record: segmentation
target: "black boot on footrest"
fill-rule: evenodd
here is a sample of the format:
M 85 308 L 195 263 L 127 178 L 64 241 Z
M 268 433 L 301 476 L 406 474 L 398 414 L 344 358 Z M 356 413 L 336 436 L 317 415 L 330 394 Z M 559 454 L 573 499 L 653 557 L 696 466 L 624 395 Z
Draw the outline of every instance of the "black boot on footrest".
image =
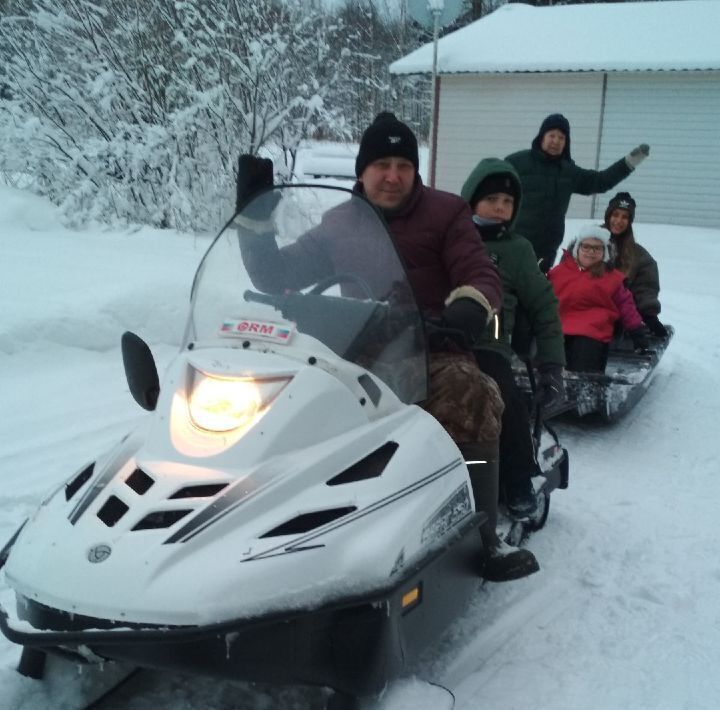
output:
M 514 580 L 531 574 L 539 570 L 539 565 L 533 554 L 528 550 L 513 547 L 500 540 L 497 534 L 497 506 L 499 489 L 498 472 L 498 446 L 473 442 L 459 445 L 468 469 L 476 509 L 484 511 L 489 518 L 480 527 L 480 533 L 484 550 L 481 576 L 488 581 L 498 582 Z
M 536 494 L 530 476 L 506 486 L 505 502 L 508 514 L 515 520 L 522 520 L 527 519 L 537 512 L 538 507 Z
M 539 565 L 533 553 L 526 549 L 513 547 L 500 540 L 497 546 L 487 550 L 482 575 L 486 581 L 497 582 L 508 581 L 521 578 L 539 571 Z

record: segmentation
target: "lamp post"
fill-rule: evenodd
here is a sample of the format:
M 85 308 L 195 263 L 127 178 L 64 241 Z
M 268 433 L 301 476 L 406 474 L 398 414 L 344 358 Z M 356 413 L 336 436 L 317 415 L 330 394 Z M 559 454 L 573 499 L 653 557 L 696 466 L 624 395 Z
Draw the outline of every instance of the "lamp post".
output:
M 433 51 L 431 97 L 430 149 L 429 182 L 430 187 L 435 187 L 436 158 L 437 142 L 437 124 L 439 97 L 437 77 L 437 61 L 440 20 L 445 4 L 445 0 L 428 0 L 428 7 L 433 19 Z
M 436 179 L 436 161 L 440 89 L 438 75 L 438 45 L 440 28 L 454 21 L 460 13 L 463 0 L 407 0 L 407 8 L 409 13 L 417 22 L 433 30 L 433 50 L 431 88 L 431 113 L 429 139 L 430 148 L 428 180 L 430 186 L 434 188 Z

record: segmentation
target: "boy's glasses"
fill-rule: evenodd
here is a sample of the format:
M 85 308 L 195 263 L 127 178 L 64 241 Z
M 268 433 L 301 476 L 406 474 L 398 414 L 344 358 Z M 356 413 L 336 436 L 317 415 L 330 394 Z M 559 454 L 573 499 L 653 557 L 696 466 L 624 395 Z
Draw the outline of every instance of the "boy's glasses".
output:
M 603 245 L 589 245 L 583 243 L 579 245 L 580 250 L 586 252 L 601 253 L 605 250 Z

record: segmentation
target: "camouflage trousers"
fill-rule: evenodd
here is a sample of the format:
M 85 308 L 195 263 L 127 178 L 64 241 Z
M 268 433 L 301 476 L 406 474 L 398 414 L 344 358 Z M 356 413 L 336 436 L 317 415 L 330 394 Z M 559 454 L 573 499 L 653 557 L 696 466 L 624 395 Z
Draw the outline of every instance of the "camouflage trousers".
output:
M 495 381 L 479 369 L 472 355 L 453 352 L 438 352 L 429 354 L 429 368 L 428 397 L 421 406 L 436 418 L 456 443 L 477 442 L 497 445 L 501 429 L 501 421 L 504 405 L 499 389 Z

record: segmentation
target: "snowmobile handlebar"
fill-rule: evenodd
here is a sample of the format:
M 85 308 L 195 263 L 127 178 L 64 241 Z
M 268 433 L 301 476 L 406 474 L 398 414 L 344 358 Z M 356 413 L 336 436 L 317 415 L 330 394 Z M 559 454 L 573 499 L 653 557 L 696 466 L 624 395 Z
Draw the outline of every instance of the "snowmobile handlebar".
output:
M 255 302 L 273 306 L 276 307 L 278 303 L 279 296 L 269 295 L 249 290 L 245 290 L 243 294 L 244 301 Z
M 436 317 L 427 317 L 423 319 L 425 327 L 425 332 L 430 343 L 437 343 L 444 339 L 449 339 L 464 349 L 473 350 L 475 346 L 468 337 L 466 332 L 460 329 L 452 328 L 445 326 L 440 318 Z

